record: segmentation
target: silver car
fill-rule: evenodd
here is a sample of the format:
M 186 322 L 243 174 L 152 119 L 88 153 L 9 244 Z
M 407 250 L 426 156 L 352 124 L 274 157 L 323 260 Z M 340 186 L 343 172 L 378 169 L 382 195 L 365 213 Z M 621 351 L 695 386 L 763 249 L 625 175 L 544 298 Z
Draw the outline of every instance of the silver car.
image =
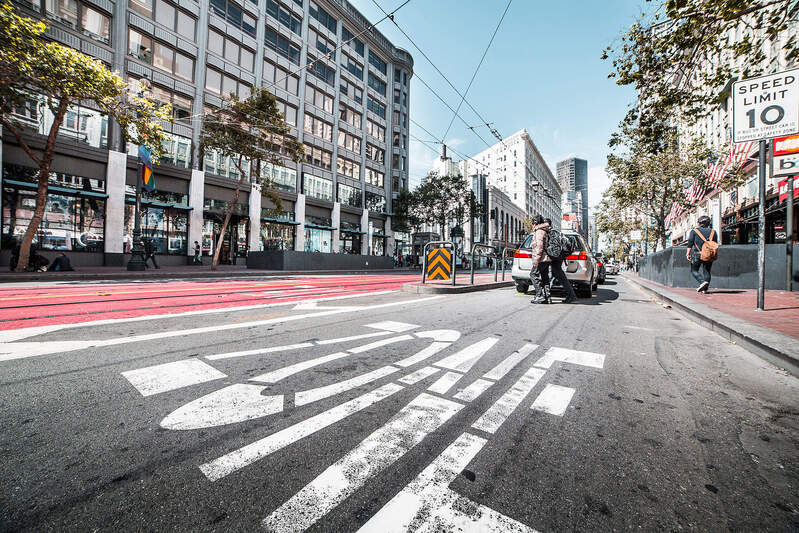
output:
M 564 261 L 564 270 L 568 279 L 574 288 L 577 296 L 590 298 L 596 287 L 596 268 L 594 259 L 587 244 L 581 235 L 572 231 L 563 231 L 562 235 L 570 239 L 572 243 L 572 252 Z M 512 268 L 512 277 L 518 292 L 525 293 L 531 285 L 530 272 L 532 268 L 532 250 L 533 234 L 527 236 L 522 245 L 515 253 Z

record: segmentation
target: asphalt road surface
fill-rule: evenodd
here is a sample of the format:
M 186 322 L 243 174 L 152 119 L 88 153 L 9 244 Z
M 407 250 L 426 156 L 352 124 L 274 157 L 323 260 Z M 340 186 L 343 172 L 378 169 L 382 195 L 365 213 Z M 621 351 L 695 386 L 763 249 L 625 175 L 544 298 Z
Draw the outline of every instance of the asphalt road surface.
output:
M 112 295 L 113 310 L 95 302 L 108 287 L 92 283 L 8 287 L 28 300 L 4 298 L 0 314 L 0 531 L 315 531 L 319 532 L 464 531 L 799 531 L 799 380 L 652 301 L 620 278 L 612 279 L 590 299 L 571 305 L 534 306 L 511 288 L 445 297 L 413 295 L 388 288 L 389 278 L 345 292 L 356 279 L 328 277 L 330 293 L 301 292 L 319 281 L 294 277 L 294 281 L 224 282 L 225 305 L 178 308 L 180 289 L 197 289 L 199 281 L 128 286 L 130 312 Z M 231 302 L 261 290 L 281 290 L 282 299 Z M 50 294 L 62 294 L 61 300 L 34 308 Z

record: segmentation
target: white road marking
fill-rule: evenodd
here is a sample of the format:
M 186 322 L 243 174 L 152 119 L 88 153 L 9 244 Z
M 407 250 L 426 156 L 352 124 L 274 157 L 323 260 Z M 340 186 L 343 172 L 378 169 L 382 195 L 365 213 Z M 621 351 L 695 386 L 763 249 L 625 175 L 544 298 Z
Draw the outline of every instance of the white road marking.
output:
M 478 379 L 462 390 L 453 396 L 454 398 L 463 401 L 470 402 L 478 397 L 495 383 L 492 381 L 482 379 Z
M 227 375 L 200 360 L 189 359 L 142 368 L 121 373 L 144 397 L 188 386 L 223 378 Z
M 427 378 L 428 377 L 440 371 L 436 367 L 427 366 L 429 367 L 424 367 L 404 377 L 397 380 L 399 382 L 408 385 L 412 385 Z
M 500 513 L 460 495 L 448 488 L 451 483 L 486 444 L 486 440 L 468 433 L 464 433 L 453 443 L 400 492 L 381 509 L 360 529 L 358 533 L 446 532 L 537 533 L 533 529 Z
M 446 394 L 450 389 L 464 374 L 454 372 L 448 372 L 442 376 L 434 383 L 428 387 L 428 390 L 440 394 Z
M 387 339 L 385 339 L 346 350 L 353 354 L 361 353 L 380 347 L 395 343 L 414 339 L 409 335 L 402 335 L 400 336 L 394 337 Z
M 501 379 L 513 368 L 539 347 L 535 344 L 525 344 L 518 351 L 513 353 L 483 376 L 485 378 L 495 380 L 497 381 Z
M 216 481 L 253 463 L 279 450 L 342 420 L 347 417 L 364 409 L 404 389 L 405 388 L 392 382 L 381 387 L 270 435 L 212 461 L 201 465 L 200 469 L 210 481 Z
M 558 361 L 597 368 L 603 368 L 605 355 L 601 354 L 557 347 L 552 347 L 533 365 L 542 368 L 550 368 L 555 361 Z
M 368 324 L 365 326 L 367 327 L 384 330 L 393 332 L 398 333 L 407 331 L 418 328 L 419 326 L 411 324 L 401 322 L 391 321 L 383 321 L 378 323 Z
M 400 366 L 406 368 L 431 357 L 445 348 L 446 348 L 452 344 L 448 342 L 434 342 L 415 354 L 399 361 L 400 362 L 394 363 Z
M 377 332 L 346 337 L 332 339 L 314 341 L 316 345 L 327 345 L 331 344 L 342 343 L 367 338 L 371 338 L 381 336 L 389 335 L 392 333 L 388 331 L 380 331 L 382 332 Z
M 461 335 L 459 331 L 455 330 L 443 329 L 445 330 L 432 330 L 415 333 L 416 336 L 422 338 L 430 338 L 436 341 L 445 342 L 454 342 L 458 340 Z
M 477 342 L 438 362 L 434 365 L 444 368 L 464 373 L 468 372 L 475 363 L 492 347 L 500 340 L 494 337 L 490 337 Z
M 271 353 L 294 350 L 313 346 L 313 344 L 309 342 L 266 348 L 262 348 L 244 351 L 232 352 L 205 356 L 206 359 L 211 360 L 217 360 L 241 357 L 245 356 Z
M 508 417 L 518 406 L 535 386 L 542 376 L 545 375 L 546 371 L 538 368 L 532 367 L 490 408 L 472 425 L 473 428 L 484 431 L 488 433 L 495 433 Z
M 531 407 L 532 409 L 558 416 L 563 416 L 575 392 L 575 389 L 552 384 L 547 384 L 542 392 L 538 396 L 533 403 Z
M 234 384 L 204 396 L 186 404 L 171 413 L 163 419 L 160 425 L 165 429 L 180 430 L 189 430 L 220 426 L 258 418 L 281 412 L 284 404 L 282 395 L 274 396 L 264 396 L 260 393 L 268 387 L 249 384 Z
M 426 436 L 440 427 L 462 408 L 461 404 L 423 393 L 409 403 L 385 424 L 370 435 L 353 449 L 323 472 L 267 517 L 262 524 L 267 531 L 284 533 L 304 531 L 360 488 L 368 480 L 392 464 L 420 442 Z
M 392 366 L 385 366 L 376 370 L 342 381 L 325 386 L 298 392 L 295 395 L 295 405 L 300 406 L 308 404 L 349 390 L 377 380 L 400 370 Z
M 346 352 L 337 352 L 329 355 L 319 357 L 291 365 L 250 378 L 250 381 L 270 383 L 275 383 L 295 374 L 316 366 L 345 357 L 348 357 L 350 354 Z

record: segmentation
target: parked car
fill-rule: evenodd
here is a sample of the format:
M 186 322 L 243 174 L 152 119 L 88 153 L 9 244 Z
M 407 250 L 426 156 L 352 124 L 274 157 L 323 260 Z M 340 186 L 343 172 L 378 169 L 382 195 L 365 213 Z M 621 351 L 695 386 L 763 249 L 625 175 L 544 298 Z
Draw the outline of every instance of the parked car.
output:
M 597 269 L 594 265 L 594 260 L 589 248 L 582 236 L 575 232 L 569 231 L 562 231 L 563 235 L 572 241 L 572 252 L 564 261 L 564 270 L 568 279 L 574 288 L 577 296 L 590 298 L 596 285 L 596 277 Z M 532 266 L 532 249 L 533 235 L 528 235 L 514 255 L 512 270 L 512 275 L 517 291 L 521 293 L 526 293 L 531 284 L 530 273 Z
M 607 264 L 606 265 L 607 269 L 607 273 L 613 275 L 618 275 L 620 270 L 619 264 L 615 261 L 613 261 Z
M 601 252 L 593 253 L 596 260 L 598 270 L 597 279 L 597 284 L 604 284 L 607 276 L 607 271 L 604 256 Z

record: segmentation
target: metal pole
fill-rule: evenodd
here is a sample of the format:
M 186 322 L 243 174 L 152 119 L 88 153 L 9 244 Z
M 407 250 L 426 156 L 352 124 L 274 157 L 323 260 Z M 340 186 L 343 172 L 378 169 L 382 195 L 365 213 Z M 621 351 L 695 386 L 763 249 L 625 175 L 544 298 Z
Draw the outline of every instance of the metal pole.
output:
M 494 268 L 495 272 L 494 273 L 494 279 L 495 283 L 497 281 L 498 273 L 498 265 L 496 260 L 496 256 L 495 255 Z
M 764 311 L 765 282 L 765 255 L 766 247 L 765 242 L 766 236 L 765 223 L 766 181 L 765 174 L 766 170 L 767 144 L 765 140 L 760 140 L 759 145 L 759 196 L 758 219 L 758 279 L 757 302 L 757 310 Z
M 503 282 L 505 279 L 505 261 L 507 246 L 503 249 L 501 259 L 502 268 L 501 269 L 502 271 L 501 278 Z
M 645 225 L 645 230 L 644 249 L 644 255 L 648 255 L 648 225 L 649 224 Z
M 456 274 L 457 252 L 457 245 L 454 241 L 454 238 L 452 243 L 453 247 L 452 262 L 452 285 L 455 286 L 456 284 Z
M 422 272 L 422 276 L 421 283 L 423 284 L 425 283 L 425 279 L 427 264 L 427 244 L 425 244 L 423 248 L 423 257 Z
M 794 180 L 795 176 L 788 176 L 788 193 L 786 211 L 786 288 L 789 292 L 793 290 L 793 252 L 794 230 L 793 224 L 794 212 L 793 204 L 794 202 Z
M 143 246 L 142 245 L 140 220 L 142 188 L 142 176 L 143 164 L 139 157 L 137 168 L 137 175 L 134 214 L 134 227 L 132 237 L 132 242 L 131 257 L 127 265 L 127 271 L 142 271 L 146 269 Z
M 473 244 L 471 252 L 470 273 L 470 285 L 474 285 L 474 273 L 475 245 Z

